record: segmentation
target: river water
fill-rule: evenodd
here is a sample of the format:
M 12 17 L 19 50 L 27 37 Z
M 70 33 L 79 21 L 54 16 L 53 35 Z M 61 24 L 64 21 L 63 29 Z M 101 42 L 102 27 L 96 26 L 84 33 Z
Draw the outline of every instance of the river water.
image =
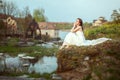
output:
M 69 33 L 69 30 L 59 30 L 59 38 L 60 36 L 61 40 L 64 40 L 65 36 Z
M 37 59 L 39 60 L 35 62 L 33 66 L 33 62 L 32 64 L 29 60 L 24 60 L 17 56 L 18 57 L 12 57 L 8 55 L 6 57 L 1 59 L 0 57 L 0 71 L 7 70 L 11 71 L 15 71 L 17 69 L 19 71 L 24 71 L 26 67 L 26 71 L 30 73 L 34 72 L 37 73 L 43 74 L 44 73 L 51 73 L 55 71 L 56 71 L 57 67 L 58 67 L 57 62 L 57 58 L 54 56 L 49 56 L 51 57 L 46 56 L 42 57 L 43 58 Z M 60 30 L 59 32 L 59 36 L 63 41 L 65 37 L 67 34 L 68 34 L 69 30 Z M 26 64 L 30 64 L 27 66 L 22 66 Z M 48 44 L 47 45 L 48 47 Z
M 43 74 L 44 73 L 51 73 L 55 71 L 56 71 L 57 67 L 58 67 L 57 62 L 57 58 L 54 56 L 49 56 L 51 57 L 45 56 L 41 58 L 37 60 L 39 61 L 35 61 L 37 62 L 33 65 L 33 63 L 31 63 L 27 60 L 24 60 L 18 57 L 9 57 L 11 56 L 7 57 L 6 58 L 2 60 L 1 58 L 0 63 L 0 71 L 3 71 L 4 69 L 7 70 L 11 71 L 15 71 L 17 68 L 17 71 L 24 71 L 26 67 L 26 71 L 30 73 L 34 72 L 37 73 Z M 29 64 L 29 66 L 27 67 L 22 65 L 24 64 Z M 5 65 L 6 65 L 6 69 L 5 69 Z
M 53 56 L 51 57 L 44 56 L 43 58 L 39 59 L 40 60 L 36 63 L 35 64 L 34 66 L 31 64 L 28 71 L 31 72 L 35 71 L 37 73 L 42 73 L 40 74 L 46 73 L 50 73 L 56 71 L 58 65 L 57 64 L 57 58 Z

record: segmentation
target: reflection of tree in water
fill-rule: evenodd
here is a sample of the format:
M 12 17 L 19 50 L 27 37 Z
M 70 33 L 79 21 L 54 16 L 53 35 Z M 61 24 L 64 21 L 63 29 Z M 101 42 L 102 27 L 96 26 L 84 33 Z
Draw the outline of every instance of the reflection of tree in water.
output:
M 38 23 L 34 20 L 36 19 L 33 19 L 28 26 L 26 33 L 26 37 L 31 37 L 37 39 L 41 39 L 41 28 L 40 30 Z

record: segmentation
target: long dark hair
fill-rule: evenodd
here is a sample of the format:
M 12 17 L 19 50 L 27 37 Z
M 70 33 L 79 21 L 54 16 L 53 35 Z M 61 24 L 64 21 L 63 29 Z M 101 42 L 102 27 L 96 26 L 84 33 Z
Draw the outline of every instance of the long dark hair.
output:
M 84 30 L 83 26 L 83 22 L 82 19 L 78 18 L 77 18 L 79 21 L 80 25 L 78 25 L 82 27 L 82 32 Z

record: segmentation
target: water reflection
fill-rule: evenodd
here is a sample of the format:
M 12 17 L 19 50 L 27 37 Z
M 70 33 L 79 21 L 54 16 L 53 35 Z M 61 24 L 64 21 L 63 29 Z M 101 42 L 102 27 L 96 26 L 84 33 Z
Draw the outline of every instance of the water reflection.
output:
M 37 60 L 35 64 L 32 63 L 28 60 L 23 60 L 22 58 L 16 57 L 8 57 L 3 60 L 0 60 L 0 71 L 4 71 L 2 70 L 4 69 L 10 71 L 16 71 L 14 70 L 21 71 L 25 71 L 25 68 L 27 72 L 32 73 L 33 72 L 42 74 L 45 73 L 49 73 L 54 72 L 57 68 L 58 64 L 57 66 L 57 58 L 54 56 L 50 57 L 44 56 L 43 58 L 39 59 L 38 58 L 38 62 Z M 23 66 L 23 64 L 26 65 L 24 64 L 29 64 L 27 66 Z M 5 63 L 4 65 L 4 61 L 5 59 Z M 6 66 L 6 69 L 5 68 Z
M 50 73 L 56 70 L 57 68 L 57 61 L 56 57 L 47 57 L 45 56 L 41 59 L 34 65 L 31 64 L 29 68 L 29 72 L 32 73 L 30 72 L 42 73 L 40 74 L 46 73 Z

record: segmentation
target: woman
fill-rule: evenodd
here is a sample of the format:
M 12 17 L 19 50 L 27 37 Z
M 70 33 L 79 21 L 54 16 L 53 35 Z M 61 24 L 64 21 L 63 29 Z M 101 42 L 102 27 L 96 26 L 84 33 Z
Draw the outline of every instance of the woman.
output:
M 61 47 L 59 48 L 61 49 L 65 47 L 65 48 L 69 47 L 69 45 L 83 46 L 95 45 L 106 41 L 111 39 L 106 38 L 102 38 L 91 40 L 85 40 L 85 38 L 83 32 L 83 23 L 81 19 L 79 18 L 77 18 L 76 22 L 74 24 L 73 28 L 72 28 L 70 33 L 67 34 Z

